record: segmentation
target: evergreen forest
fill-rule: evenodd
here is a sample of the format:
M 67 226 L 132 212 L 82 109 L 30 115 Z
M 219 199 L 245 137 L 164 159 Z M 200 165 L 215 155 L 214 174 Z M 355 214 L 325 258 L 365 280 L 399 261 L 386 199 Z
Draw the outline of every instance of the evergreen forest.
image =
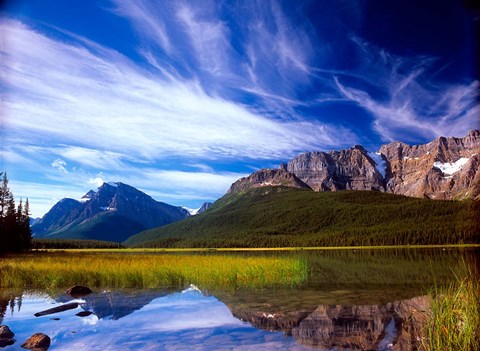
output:
M 22 198 L 17 206 L 16 206 L 13 194 L 8 185 L 8 180 L 6 172 L 0 172 L 1 181 L 0 188 L 0 253 L 11 252 L 18 252 L 30 249 L 31 245 L 31 236 L 29 212 L 29 202 L 27 198 L 24 204 Z

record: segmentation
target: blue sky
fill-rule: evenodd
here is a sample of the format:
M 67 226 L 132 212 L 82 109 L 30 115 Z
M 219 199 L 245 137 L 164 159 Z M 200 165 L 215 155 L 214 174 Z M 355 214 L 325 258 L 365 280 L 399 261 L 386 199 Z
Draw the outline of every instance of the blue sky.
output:
M 16 199 L 29 197 L 33 216 L 41 216 L 62 197 L 78 198 L 104 181 L 120 181 L 139 188 L 160 201 L 193 208 L 222 196 L 233 181 L 258 169 L 274 167 L 302 152 L 337 150 L 361 144 L 371 151 L 377 150 L 381 144 L 397 140 L 412 144 L 427 142 L 439 136 L 464 136 L 469 129 L 479 128 L 478 77 L 475 62 L 475 30 L 480 17 L 455 0 L 432 1 L 394 0 L 253 1 L 176 1 L 120 0 L 92 1 L 6 0 L 0 9 L 1 127 L 1 169 L 7 171 Z

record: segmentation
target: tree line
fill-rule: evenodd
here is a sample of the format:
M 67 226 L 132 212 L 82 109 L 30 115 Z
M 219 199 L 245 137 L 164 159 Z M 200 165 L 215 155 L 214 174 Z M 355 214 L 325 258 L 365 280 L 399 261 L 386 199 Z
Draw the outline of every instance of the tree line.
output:
M 18 252 L 30 249 L 31 245 L 31 234 L 30 223 L 29 202 L 27 198 L 24 204 L 22 198 L 17 207 L 15 204 L 15 200 L 13 194 L 8 185 L 8 179 L 5 172 L 0 172 L 1 181 L 0 188 L 0 253 L 11 252 Z
M 75 239 L 46 239 L 42 238 L 36 239 L 34 238 L 32 241 L 32 250 L 55 249 L 119 249 L 126 248 L 121 244 L 116 242 L 95 240 Z

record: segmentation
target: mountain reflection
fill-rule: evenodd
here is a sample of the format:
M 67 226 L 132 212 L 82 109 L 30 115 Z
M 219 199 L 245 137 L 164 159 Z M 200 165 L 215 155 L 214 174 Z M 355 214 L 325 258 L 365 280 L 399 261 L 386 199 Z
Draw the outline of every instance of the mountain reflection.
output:
M 321 305 L 314 306 L 310 303 L 301 305 L 292 305 L 286 295 L 283 301 L 278 300 L 271 304 L 259 303 L 258 297 L 262 295 L 261 291 L 239 297 L 234 294 L 224 294 L 220 293 L 212 295 L 200 291 L 193 286 L 181 292 L 174 292 L 167 290 L 144 290 L 102 291 L 84 297 L 76 310 L 58 313 L 65 331 L 57 336 L 58 343 L 68 335 L 68 330 L 75 330 L 91 338 L 88 327 L 96 328 L 96 332 L 106 327 L 104 339 L 113 342 L 113 333 L 106 330 L 113 330 L 114 325 L 98 324 L 101 320 L 115 323 L 115 333 L 124 333 L 123 325 L 128 328 L 137 327 L 137 333 L 146 333 L 146 342 L 159 333 L 177 333 L 179 340 L 187 335 L 195 337 L 195 330 L 202 330 L 202 336 L 209 328 L 221 328 L 225 334 L 232 327 L 238 334 L 243 320 L 258 330 L 273 331 L 282 331 L 290 340 L 298 345 L 297 350 L 304 350 L 300 346 L 325 350 L 412 350 L 418 346 L 417 333 L 424 321 L 425 311 L 429 304 L 428 298 L 424 296 L 383 304 L 365 305 Z M 22 300 L 35 299 L 35 296 L 12 294 L 0 296 L 0 318 L 7 320 L 22 312 Z M 55 304 L 72 302 L 66 294 L 53 297 Z M 80 318 L 75 316 L 82 315 L 81 311 L 90 311 L 92 315 Z M 31 310 L 27 310 L 32 323 L 42 318 L 35 319 Z M 43 318 L 43 324 L 55 319 L 54 315 Z M 125 321 L 120 325 L 115 322 L 120 319 Z M 208 332 L 211 338 L 218 332 Z M 143 332 L 142 325 L 146 328 Z M 296 293 L 291 291 L 292 296 Z
M 313 308 L 306 305 L 297 309 L 289 309 L 287 305 L 269 304 L 259 304 L 253 300 L 250 304 L 243 295 L 241 303 L 233 296 L 225 296 L 225 301 L 230 300 L 227 305 L 234 316 L 253 325 L 258 328 L 274 331 L 281 331 L 297 340 L 299 343 L 323 350 L 409 350 L 416 349 L 419 345 L 418 337 L 420 328 L 424 325 L 426 315 L 424 311 L 428 310 L 430 301 L 428 296 L 421 296 L 385 304 L 365 305 L 319 305 Z
M 125 317 L 149 304 L 155 299 L 172 293 L 172 290 L 161 289 L 163 290 L 131 290 L 115 291 L 107 290 L 100 292 L 91 294 L 82 298 L 85 302 L 79 305 L 83 310 L 92 312 L 100 319 L 107 319 L 118 320 Z M 62 295 L 54 299 L 58 302 L 67 302 L 72 299 L 67 295 Z

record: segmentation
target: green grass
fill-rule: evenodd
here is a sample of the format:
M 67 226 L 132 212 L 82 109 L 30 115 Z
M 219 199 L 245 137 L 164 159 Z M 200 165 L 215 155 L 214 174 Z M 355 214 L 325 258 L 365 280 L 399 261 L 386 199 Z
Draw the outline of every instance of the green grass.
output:
M 167 287 L 182 288 L 190 284 L 195 284 L 203 289 L 212 289 L 216 288 L 227 289 L 290 287 L 299 286 L 307 280 L 308 270 L 306 263 L 301 259 L 282 257 L 247 257 L 216 255 L 133 254 L 105 253 L 97 254 L 93 253 L 48 252 L 50 253 L 34 253 L 0 259 L 0 288 L 54 289 L 65 288 L 77 284 L 93 287 L 124 288 L 132 287 L 145 288 Z
M 138 247 L 215 247 L 219 248 L 266 247 L 371 246 L 378 245 L 480 244 L 480 225 L 477 218 L 480 212 L 480 201 L 435 201 L 369 191 L 316 192 L 299 189 L 279 187 L 261 187 L 238 194 L 228 194 L 216 202 L 213 207 L 204 213 L 176 223 L 146 231 L 133 236 L 124 242 L 127 246 Z
M 473 275 L 456 281 L 446 288 L 437 290 L 433 292 L 432 304 L 423 338 L 424 346 L 425 350 L 451 350 L 474 351 L 480 350 L 480 286 L 477 276 Z

